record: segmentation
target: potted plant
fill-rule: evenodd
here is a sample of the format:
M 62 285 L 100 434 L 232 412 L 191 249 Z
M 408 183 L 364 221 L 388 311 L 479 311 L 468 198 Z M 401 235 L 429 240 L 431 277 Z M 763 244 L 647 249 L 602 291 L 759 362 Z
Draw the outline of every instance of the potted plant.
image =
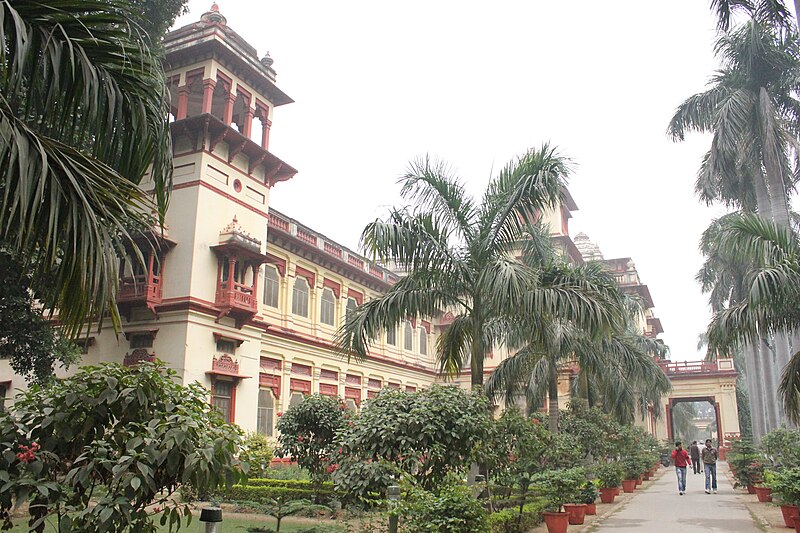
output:
M 621 465 L 615 462 L 601 464 L 596 468 L 596 472 L 600 488 L 601 503 L 613 503 L 616 495 L 616 491 L 622 479 L 623 471 Z
M 784 521 L 785 527 L 796 527 L 792 518 L 798 514 L 798 505 L 800 505 L 800 467 L 786 468 L 772 473 L 769 483 L 773 496 L 779 501 Z
M 577 501 L 580 489 L 585 480 L 585 470 L 581 468 L 573 468 L 561 470 L 553 470 L 540 473 L 532 477 L 532 487 L 541 495 L 545 497 L 547 502 L 543 516 L 549 533 L 566 533 L 570 518 L 570 514 L 562 510 L 566 502 Z
M 597 487 L 594 481 L 588 480 L 581 489 L 580 494 L 581 501 L 586 504 L 585 515 L 596 515 L 596 500 L 599 494 Z
M 763 473 L 763 467 L 759 459 L 760 457 L 757 449 L 752 442 L 746 439 L 740 439 L 733 443 L 730 454 L 728 458 L 728 462 L 736 480 L 734 487 L 742 487 L 747 488 L 749 493 L 755 494 L 755 485 L 761 481 Z
M 763 476 L 763 483 L 755 485 L 755 489 L 757 497 L 759 502 L 771 502 L 772 498 L 771 491 L 772 493 L 771 483 L 774 479 L 774 473 L 769 470 L 765 470 Z
M 623 459 L 622 464 L 624 471 L 624 477 L 622 481 L 622 488 L 625 493 L 630 493 L 634 492 L 640 472 L 639 471 L 638 462 L 635 457 L 630 456 Z

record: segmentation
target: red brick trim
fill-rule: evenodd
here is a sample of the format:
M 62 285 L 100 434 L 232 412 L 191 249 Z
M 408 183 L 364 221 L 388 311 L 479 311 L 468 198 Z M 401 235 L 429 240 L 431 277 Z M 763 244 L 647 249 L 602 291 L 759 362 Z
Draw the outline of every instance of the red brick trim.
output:
M 360 292 L 353 289 L 348 289 L 348 298 L 351 298 L 355 300 L 358 305 L 362 305 L 363 303 L 364 297 L 363 293 Z
M 333 292 L 336 299 L 340 297 L 341 288 L 340 284 L 327 278 L 323 279 L 323 288 L 330 288 Z
M 316 274 L 310 270 L 304 268 L 296 265 L 295 272 L 295 277 L 302 277 L 306 279 L 308 283 L 310 289 L 315 288 L 316 278 Z

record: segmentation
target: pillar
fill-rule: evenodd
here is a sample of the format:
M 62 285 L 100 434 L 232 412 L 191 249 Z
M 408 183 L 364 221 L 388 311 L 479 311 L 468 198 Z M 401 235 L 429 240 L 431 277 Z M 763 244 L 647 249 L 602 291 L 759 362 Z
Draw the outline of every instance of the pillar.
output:
M 223 122 L 228 126 L 232 125 L 233 107 L 236 100 L 237 95 L 232 91 L 227 94 L 226 98 L 223 118 Z
M 177 109 L 176 120 L 181 120 L 186 118 L 188 113 L 188 106 L 189 94 L 190 90 L 188 85 L 185 85 L 178 88 L 178 102 Z
M 262 125 L 262 134 L 261 145 L 264 150 L 268 150 L 270 129 L 272 124 L 272 121 L 265 117 L 261 117 Z
M 216 84 L 216 80 L 212 79 L 203 80 L 203 94 L 202 109 L 202 113 L 210 113 L 212 108 L 213 96 Z

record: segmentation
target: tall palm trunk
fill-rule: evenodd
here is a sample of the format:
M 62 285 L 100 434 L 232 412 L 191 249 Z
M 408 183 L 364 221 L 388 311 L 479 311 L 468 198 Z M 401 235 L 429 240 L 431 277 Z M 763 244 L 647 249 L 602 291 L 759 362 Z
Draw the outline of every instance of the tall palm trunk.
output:
M 471 347 L 470 367 L 471 371 L 471 387 L 474 392 L 483 392 L 484 376 L 484 361 L 485 349 L 483 345 L 482 326 L 480 319 L 473 319 L 473 329 L 472 333 L 473 337 Z
M 746 381 L 748 396 L 750 403 L 753 438 L 755 442 L 759 442 L 765 431 L 766 414 L 764 408 L 764 389 L 761 385 L 763 382 L 757 348 L 753 344 L 749 343 L 744 346 L 743 350 L 746 370 L 747 374 Z
M 764 407 L 765 415 L 765 430 L 769 431 L 778 427 L 778 414 L 779 404 L 777 394 L 777 387 L 773 380 L 774 358 L 774 348 L 770 346 L 766 339 L 762 338 L 759 349 L 759 355 L 758 360 L 762 375 L 765 403 Z
M 554 434 L 558 433 L 559 415 L 558 392 L 558 366 L 554 358 L 551 358 L 549 366 L 548 393 L 548 407 L 549 429 Z

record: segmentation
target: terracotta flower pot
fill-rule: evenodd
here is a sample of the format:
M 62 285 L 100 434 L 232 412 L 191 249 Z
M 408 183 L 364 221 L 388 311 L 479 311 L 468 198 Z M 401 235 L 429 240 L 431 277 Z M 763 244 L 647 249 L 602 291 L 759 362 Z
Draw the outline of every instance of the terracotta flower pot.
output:
M 587 515 L 596 515 L 596 503 L 592 502 L 594 503 L 588 504 L 586 504 L 586 508 L 585 513 Z
M 643 481 L 647 481 L 650 479 L 650 475 L 649 471 L 646 471 L 641 477 L 641 478 Z
M 620 494 L 620 486 L 618 486 L 614 488 L 615 492 L 615 496 L 619 496 Z
M 627 493 L 631 493 L 634 492 L 637 480 L 633 479 L 627 479 L 622 481 L 622 486 L 623 492 Z
M 636 480 L 636 486 L 641 486 L 643 482 L 643 476 L 639 476 Z
M 568 520 L 569 524 L 574 525 L 580 525 L 584 523 L 585 518 L 585 514 L 586 504 L 564 504 L 564 508 L 569 516 Z
M 755 486 L 753 485 L 748 485 L 747 488 L 748 494 L 756 494 Z
M 543 517 L 547 527 L 548 533 L 566 533 L 569 522 L 569 514 L 565 512 L 543 512 Z
M 796 533 L 800 533 L 800 515 L 796 515 L 791 517 L 792 521 L 793 519 L 794 527 Z
M 790 505 L 782 505 L 780 506 L 784 521 L 785 526 L 791 528 L 795 527 L 793 517 L 799 514 L 798 510 L 798 506 Z
M 771 488 L 763 486 L 755 486 L 754 488 L 759 502 L 771 502 L 772 498 L 771 494 L 772 490 Z
M 616 495 L 616 491 L 617 487 L 612 488 L 601 488 L 600 491 L 601 503 L 608 504 L 613 503 Z

